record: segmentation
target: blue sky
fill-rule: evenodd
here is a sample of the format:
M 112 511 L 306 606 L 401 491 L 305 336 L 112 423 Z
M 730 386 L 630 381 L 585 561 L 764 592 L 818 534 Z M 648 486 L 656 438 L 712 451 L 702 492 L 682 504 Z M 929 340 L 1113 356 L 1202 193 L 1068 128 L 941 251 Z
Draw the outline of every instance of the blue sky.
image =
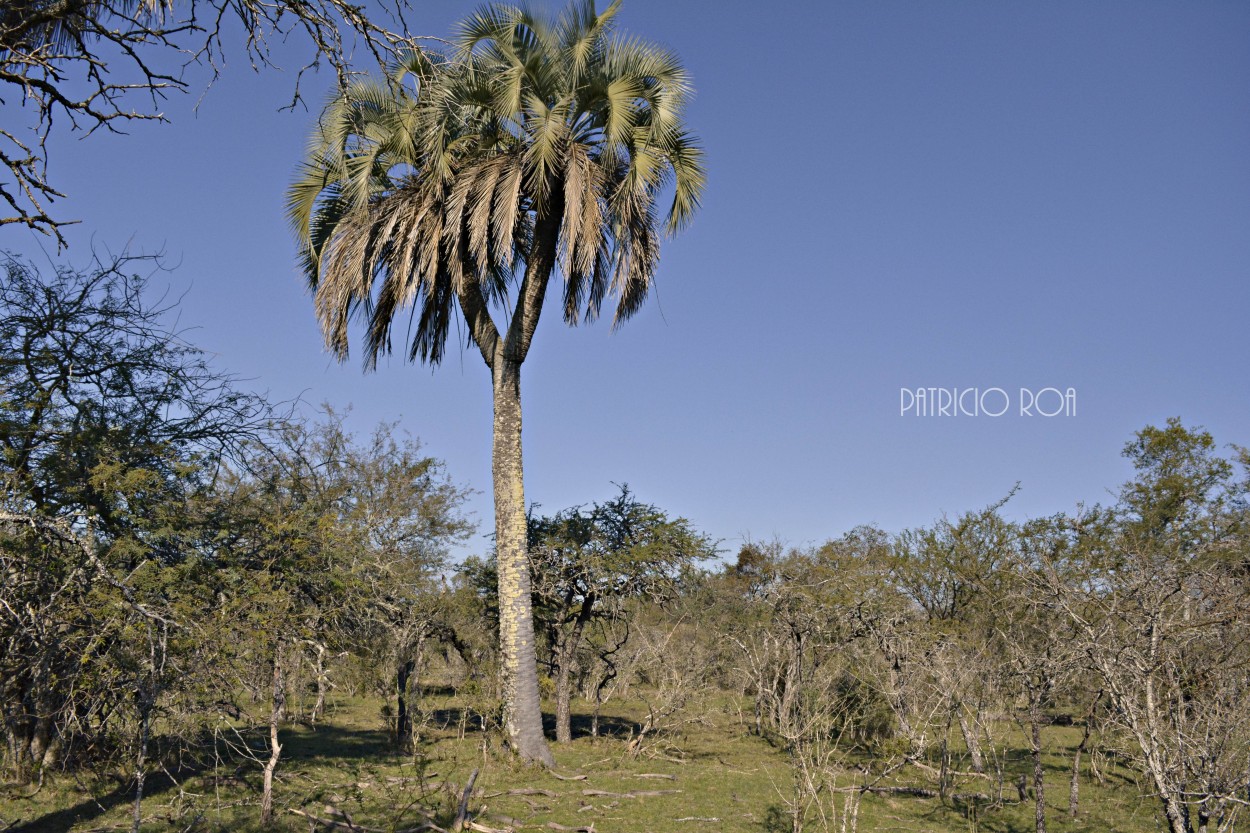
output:
M 1105 500 L 1130 473 L 1118 451 L 1135 430 L 1174 415 L 1209 429 L 1220 442 L 1250 443 L 1250 328 L 1250 5 L 1234 2 L 879 2 L 709 3 L 624 0 L 620 28 L 671 47 L 685 59 L 698 91 L 687 120 L 706 146 L 710 185 L 695 224 L 664 248 L 656 291 L 645 309 L 614 334 L 605 323 L 569 329 L 549 309 L 523 373 L 527 497 L 549 510 L 605 499 L 620 482 L 719 539 L 730 558 L 745 537 L 814 544 L 866 522 L 894 531 L 990 504 L 1022 483 L 1006 514 L 1020 519 Z M 200 100 L 201 85 L 164 107 L 172 125 L 136 125 L 128 136 L 59 137 L 53 147 L 51 175 L 70 195 L 57 208 L 79 219 L 67 257 L 82 264 L 92 244 L 164 251 L 177 270 L 163 280 L 184 294 L 180 321 L 219 364 L 276 397 L 351 406 L 356 429 L 395 418 L 479 495 L 472 502 L 483 536 L 490 531 L 490 377 L 475 350 L 453 354 L 437 370 L 392 360 L 366 376 L 355 358 L 340 366 L 323 350 L 282 213 L 282 199 L 316 112 L 278 112 L 291 93 L 292 74 L 254 74 L 236 48 L 221 79 Z M 1003 388 L 1014 409 L 1000 418 L 900 415 L 900 388 Z M 1075 388 L 1076 415 L 1018 416 L 1019 389 Z M 416 34 L 446 35 L 473 3 L 430 0 L 409 17 Z M 3 228 L 0 247 L 30 255 L 39 251 L 34 234 Z M 299 52 L 278 52 L 293 68 Z

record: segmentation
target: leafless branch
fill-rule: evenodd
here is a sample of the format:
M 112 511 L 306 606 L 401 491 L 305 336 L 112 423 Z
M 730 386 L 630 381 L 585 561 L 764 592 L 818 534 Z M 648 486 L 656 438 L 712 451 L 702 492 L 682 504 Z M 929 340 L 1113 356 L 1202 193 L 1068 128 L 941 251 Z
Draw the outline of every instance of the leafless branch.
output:
M 394 32 L 406 32 L 406 0 L 394 0 L 385 11 L 386 26 L 365 15 L 362 7 L 347 0 L 84 0 L 9 0 L 0 11 L 0 107 L 7 128 L 0 130 L 0 225 L 18 225 L 47 234 L 65 246 L 62 228 L 78 221 L 58 217 L 53 204 L 66 195 L 49 178 L 49 139 L 58 130 L 89 135 L 99 130 L 122 134 L 131 122 L 168 121 L 161 107 L 171 92 L 187 92 L 190 83 L 184 74 L 193 64 L 210 69 L 210 86 L 225 65 L 225 38 L 236 21 L 245 28 L 243 51 L 252 68 L 277 68 L 270 45 L 300 39 L 309 46 L 308 56 L 295 73 L 290 109 L 303 103 L 302 81 L 306 72 L 328 66 L 341 85 L 350 77 L 357 52 L 384 66 L 399 47 L 416 45 L 413 39 Z

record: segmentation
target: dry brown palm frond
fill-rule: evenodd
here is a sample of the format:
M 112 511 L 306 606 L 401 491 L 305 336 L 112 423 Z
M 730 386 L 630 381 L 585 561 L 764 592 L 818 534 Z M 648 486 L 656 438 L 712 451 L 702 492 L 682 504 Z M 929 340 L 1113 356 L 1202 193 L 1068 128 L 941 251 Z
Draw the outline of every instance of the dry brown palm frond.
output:
M 506 157 L 494 156 L 464 173 L 470 181 L 468 195 L 469 199 L 463 221 L 467 228 L 469 248 L 478 264 L 493 260 L 492 227 L 496 222 L 493 209 L 493 197 L 498 181 L 506 166 Z
M 611 244 L 605 232 L 604 198 L 606 175 L 584 146 L 576 145 L 570 151 L 564 175 L 565 206 L 562 231 L 563 246 L 561 255 L 566 282 L 564 301 L 564 317 L 569 324 L 576 324 L 585 301 L 585 316 L 589 321 L 596 317 L 604 293 L 602 287 L 596 285 L 597 266 Z
M 316 310 L 329 348 L 339 357 L 347 354 L 347 323 L 358 308 L 367 313 L 366 364 L 373 367 L 379 354 L 390 349 L 389 336 L 391 323 L 397 311 L 422 299 L 437 299 L 432 315 L 437 316 L 445 305 L 443 295 L 431 287 L 445 270 L 445 257 L 441 247 L 443 219 L 441 189 L 422 183 L 410 183 L 341 220 L 337 231 L 327 244 L 323 254 L 322 277 L 315 294 Z M 446 324 L 429 318 L 424 326 L 417 329 L 432 336 L 446 333 Z
M 494 243 L 496 251 L 501 254 L 507 251 L 506 265 L 511 269 L 515 264 L 514 252 L 518 229 L 518 220 L 522 206 L 522 194 L 524 178 L 524 162 L 519 154 L 511 153 L 506 156 L 506 163 L 497 184 L 492 200 L 495 220 L 494 227 Z

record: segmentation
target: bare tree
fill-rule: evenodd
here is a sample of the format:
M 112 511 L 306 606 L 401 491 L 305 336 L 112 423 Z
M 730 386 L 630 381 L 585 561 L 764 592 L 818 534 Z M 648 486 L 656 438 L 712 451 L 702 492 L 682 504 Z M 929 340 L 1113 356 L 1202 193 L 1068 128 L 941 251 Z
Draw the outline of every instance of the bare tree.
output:
M 1125 449 L 1139 475 L 1122 490 L 1119 504 L 1110 512 L 1092 511 L 1065 520 L 1064 532 L 1042 556 L 1039 582 L 1077 632 L 1086 664 L 1100 677 L 1124 751 L 1150 782 L 1172 833 L 1230 831 L 1245 805 L 1250 782 L 1245 751 L 1250 745 L 1250 675 L 1250 594 L 1247 582 L 1247 453 L 1238 449 L 1241 477 L 1234 462 L 1217 454 L 1211 436 L 1170 419 L 1165 428 L 1144 428 Z

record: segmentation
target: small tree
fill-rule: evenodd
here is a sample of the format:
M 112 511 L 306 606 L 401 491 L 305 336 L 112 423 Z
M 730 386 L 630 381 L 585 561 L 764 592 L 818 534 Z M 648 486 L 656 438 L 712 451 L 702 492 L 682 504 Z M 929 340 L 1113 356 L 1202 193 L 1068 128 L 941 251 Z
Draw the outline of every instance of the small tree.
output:
M 383 656 L 402 673 L 426 622 L 419 612 L 450 545 L 470 529 L 459 510 L 467 492 L 448 481 L 441 461 L 420 454 L 418 441 L 396 439 L 392 426 L 381 425 L 363 444 L 346 431 L 341 416 L 328 409 L 325 421 L 309 424 L 288 421 L 274 443 L 255 446 L 242 467 L 230 473 L 227 499 L 233 505 L 235 537 L 220 552 L 218 567 L 235 578 L 228 602 L 236 608 L 240 643 L 251 659 L 250 665 L 271 669 L 264 682 L 270 688 L 269 747 L 262 804 L 262 824 L 271 819 L 273 774 L 280 760 L 279 725 L 285 716 L 286 674 L 306 645 L 312 649 L 317 673 L 318 703 L 323 703 L 328 676 L 322 660 L 327 646 Z
M 625 484 L 615 498 L 589 508 L 573 507 L 549 517 L 529 514 L 529 552 L 534 573 L 534 604 L 537 620 L 547 636 L 555 682 L 557 742 L 571 741 L 571 714 L 572 674 L 589 625 L 593 620 L 622 615 L 624 601 L 642 597 L 658 603 L 673 595 L 684 573 L 716 552 L 714 544 L 705 536 L 695 532 L 685 518 L 672 519 L 655 505 L 640 503 Z
M 1043 557 L 1038 586 L 1048 593 L 1079 635 L 1077 644 L 1087 666 L 1099 676 L 1127 755 L 1150 782 L 1172 833 L 1231 829 L 1242 809 L 1247 786 L 1246 749 L 1250 747 L 1250 680 L 1244 671 L 1250 663 L 1250 589 L 1247 585 L 1248 454 L 1238 449 L 1235 462 L 1218 454 L 1210 433 L 1186 428 L 1173 418 L 1164 428 L 1146 427 L 1124 449 L 1139 474 L 1122 489 L 1119 504 L 1110 512 L 1093 511 L 1065 520 L 1066 543 Z M 1068 568 L 1078 560 L 1082 569 Z
M 909 735 L 917 754 L 923 754 L 928 735 L 921 716 L 927 713 L 943 723 L 932 733 L 940 738 L 942 761 L 941 790 L 946 788 L 950 729 L 957 724 L 975 772 L 982 773 L 986 761 L 980 737 L 988 722 L 984 718 L 992 663 L 994 627 L 1004 606 L 1009 606 L 1018 530 L 1000 516 L 999 509 L 1013 496 L 1014 491 L 985 509 L 965 513 L 954 520 L 945 517 L 930 527 L 904 531 L 894 540 L 890 574 L 894 586 L 910 600 L 921 618 L 894 629 L 895 637 L 881 639 L 882 651 L 889 657 L 892 696 L 904 733 Z
M 748 593 L 747 615 L 736 615 L 736 633 L 730 637 L 740 650 L 745 675 L 756 699 L 756 730 L 784 750 L 789 761 L 791 778 L 788 788 L 777 786 L 792 832 L 799 833 L 816 821 L 826 830 L 855 830 L 860 796 L 882 772 L 897 769 L 902 762 L 889 743 L 897 723 L 887 691 L 869 667 L 880 664 L 874 637 L 884 622 L 897 620 L 901 598 L 887 580 L 889 541 L 881 531 L 862 526 L 819 547 L 782 554 L 779 545 L 767 549 L 748 544 L 726 577 Z M 871 760 L 860 754 L 868 748 L 873 752 Z
M 0 579 L 0 711 L 6 736 L 5 764 L 21 781 L 35 777 L 57 762 L 73 763 L 77 748 L 90 747 L 98 754 L 130 752 L 135 766 L 135 827 L 139 824 L 150 729 L 172 689 L 190 690 L 201 674 L 189 659 L 197 640 L 199 565 L 216 531 L 207 501 L 221 462 L 264 431 L 272 412 L 263 400 L 241 392 L 165 323 L 170 310 L 148 300 L 145 280 L 132 270 L 156 268 L 152 259 L 122 255 L 81 270 L 61 267 L 54 276 L 43 276 L 33 265 L 5 257 L 0 278 Z

